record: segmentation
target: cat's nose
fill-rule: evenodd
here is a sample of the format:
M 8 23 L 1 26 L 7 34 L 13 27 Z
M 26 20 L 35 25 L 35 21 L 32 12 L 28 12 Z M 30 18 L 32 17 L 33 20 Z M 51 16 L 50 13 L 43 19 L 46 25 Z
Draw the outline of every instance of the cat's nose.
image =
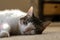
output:
M 32 28 L 28 28 L 24 31 L 27 32 L 33 30 Z
M 24 33 L 27 32 L 32 32 L 30 31 L 35 30 L 35 28 L 29 27 L 25 29 Z

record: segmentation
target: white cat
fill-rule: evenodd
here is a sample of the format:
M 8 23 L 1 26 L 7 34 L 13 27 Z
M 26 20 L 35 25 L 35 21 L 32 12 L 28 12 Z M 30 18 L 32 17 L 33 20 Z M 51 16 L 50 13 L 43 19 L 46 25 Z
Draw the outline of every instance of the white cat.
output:
M 42 32 L 46 27 L 46 25 L 45 27 L 42 21 L 40 21 L 40 19 L 35 17 L 33 13 L 33 7 L 31 6 L 27 13 L 20 11 L 22 10 L 14 9 L 8 10 L 0 11 L 0 37 L 8 37 L 12 34 L 16 34 L 14 35 L 19 34 L 24 34 L 22 35 L 31 34 L 41 34 Z M 47 24 L 45 23 L 47 25 L 51 22 L 47 22 Z

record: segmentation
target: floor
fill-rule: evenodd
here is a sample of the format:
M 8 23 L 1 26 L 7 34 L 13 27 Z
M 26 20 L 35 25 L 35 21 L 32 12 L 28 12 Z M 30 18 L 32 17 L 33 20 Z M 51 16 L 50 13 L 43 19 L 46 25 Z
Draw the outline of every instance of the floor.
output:
M 60 23 L 56 22 L 53 22 L 55 23 L 51 23 L 44 31 L 43 34 L 37 35 L 25 35 L 21 36 L 23 35 L 9 37 L 7 38 L 8 37 L 3 38 L 0 38 L 0 40 L 60 40 Z

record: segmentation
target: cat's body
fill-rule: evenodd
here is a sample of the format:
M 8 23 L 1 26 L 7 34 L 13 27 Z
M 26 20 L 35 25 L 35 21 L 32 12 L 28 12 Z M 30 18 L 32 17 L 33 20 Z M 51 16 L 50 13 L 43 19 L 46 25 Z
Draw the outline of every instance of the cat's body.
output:
M 1 31 L 4 31 L 6 30 L 13 33 L 10 34 L 19 34 L 20 32 L 19 33 L 19 29 L 18 25 L 19 27 L 18 23 L 20 19 L 21 18 L 27 15 L 26 13 L 21 11 L 17 9 L 11 9 L 13 10 L 8 10 L 0 11 L 0 23 L 1 25 L 5 24 L 9 25 L 8 28 L 4 27 L 6 28 L 1 28 L 0 26 L 0 34 L 1 32 L 0 36 L 2 34 Z
M 50 22 L 46 22 L 44 26 L 44 22 L 43 24 L 42 21 L 38 18 L 34 16 L 33 11 L 33 7 L 31 7 L 27 13 L 23 12 L 19 10 L 10 10 L 0 11 L 0 37 L 10 36 L 10 34 L 25 34 L 23 35 L 30 34 L 41 34 L 42 32 Z M 47 23 L 47 24 L 46 25 L 46 23 Z

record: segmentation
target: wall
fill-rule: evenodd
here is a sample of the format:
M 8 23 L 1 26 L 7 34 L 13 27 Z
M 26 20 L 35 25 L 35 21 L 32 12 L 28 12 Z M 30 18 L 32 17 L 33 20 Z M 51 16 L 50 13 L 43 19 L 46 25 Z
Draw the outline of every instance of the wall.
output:
M 29 8 L 30 6 L 30 1 L 28 0 L 0 0 L 0 10 L 7 9 L 20 9 L 26 12 Z
M 23 11 L 27 12 L 31 5 L 35 6 L 34 7 L 34 10 L 35 16 L 38 16 L 38 2 L 37 4 L 38 0 L 0 0 L 0 10 L 9 9 L 19 9 Z

